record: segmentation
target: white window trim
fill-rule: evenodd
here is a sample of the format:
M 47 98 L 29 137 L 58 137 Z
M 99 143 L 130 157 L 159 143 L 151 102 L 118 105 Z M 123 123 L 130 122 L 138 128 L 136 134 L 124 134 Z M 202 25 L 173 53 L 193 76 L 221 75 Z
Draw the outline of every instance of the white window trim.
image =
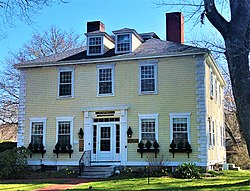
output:
M 139 95 L 152 94 L 158 94 L 158 60 L 152 60 L 150 61 L 139 61 L 139 67 L 138 72 L 139 72 L 138 76 L 139 82 L 138 81 L 139 87 Z M 154 65 L 154 69 L 155 83 L 155 91 L 141 91 L 141 66 L 147 66 L 149 65 Z
M 75 87 L 74 82 L 75 80 L 74 79 L 75 67 L 64 67 L 66 68 L 62 67 L 64 68 L 59 68 L 58 71 L 58 81 L 57 90 L 58 88 L 57 94 L 57 98 L 74 98 L 74 85 Z M 59 96 L 60 88 L 60 72 L 68 72 L 66 71 L 71 71 L 71 81 L 72 79 L 71 88 L 71 95 L 63 96 Z
M 74 127 L 73 128 L 74 122 L 73 124 L 74 120 L 74 117 L 64 116 L 66 117 L 56 117 L 56 140 L 55 145 L 58 141 L 58 133 L 59 127 L 58 123 L 62 121 L 70 121 L 70 143 L 72 146 L 73 148 L 73 133 L 74 135 L 73 131 Z
M 141 128 L 141 123 L 142 119 L 154 119 L 155 121 L 155 139 L 158 143 L 159 142 L 158 137 L 158 120 L 159 114 L 138 114 L 139 120 L 139 141 L 142 139 L 141 134 L 142 133 Z
M 43 124 L 43 145 L 46 150 L 46 125 L 47 117 L 44 118 L 29 118 L 30 124 L 30 129 L 29 138 L 29 142 L 31 142 L 32 127 L 32 123 L 35 122 L 42 122 Z
M 96 66 L 97 70 L 97 97 L 104 97 L 111 96 L 115 96 L 114 89 L 115 91 L 115 64 L 106 64 L 104 65 L 98 65 Z M 99 70 L 102 69 L 111 69 L 112 73 L 112 93 L 106 94 L 99 94 Z
M 191 112 L 184 112 L 186 113 L 182 112 L 184 113 L 171 113 L 169 114 L 170 118 L 170 145 L 173 139 L 173 118 L 187 118 L 187 124 L 188 140 L 189 144 L 191 144 L 190 133 L 190 124 Z
M 87 55 L 90 56 L 103 55 L 104 46 L 103 41 L 103 36 L 91 36 L 87 37 Z M 101 37 L 101 53 L 96 53 L 92 54 L 94 53 L 89 53 L 89 38 L 98 38 L 96 37 Z
M 115 54 L 124 53 L 132 52 L 132 33 L 119 33 L 121 34 L 116 34 L 115 37 Z M 130 46 L 128 51 L 118 51 L 117 48 L 117 43 L 118 41 L 117 40 L 119 35 L 129 35 L 129 40 Z

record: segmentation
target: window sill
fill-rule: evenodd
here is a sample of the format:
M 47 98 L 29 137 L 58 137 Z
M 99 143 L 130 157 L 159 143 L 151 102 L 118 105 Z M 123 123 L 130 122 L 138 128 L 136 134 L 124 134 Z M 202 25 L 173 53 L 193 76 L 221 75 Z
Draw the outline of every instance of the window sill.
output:
M 143 153 L 155 153 L 155 158 L 157 158 L 157 153 L 159 153 L 159 149 L 153 149 L 155 148 L 149 149 L 146 148 L 140 149 L 141 148 L 137 149 L 137 152 L 141 153 L 141 158 L 143 158 Z
M 56 98 L 60 100 L 63 99 L 72 99 L 76 97 L 73 96 L 59 96 Z
M 158 95 L 158 92 L 139 92 L 140 97 L 141 96 L 146 95 Z
M 99 98 L 104 97 L 114 97 L 116 95 L 114 94 L 98 94 L 97 96 L 98 98 L 101 97 Z
M 57 154 L 57 158 L 58 158 L 58 154 L 61 153 L 68 153 L 69 154 L 69 158 L 71 158 L 71 155 L 73 152 L 72 148 L 71 150 L 55 150 L 54 148 L 53 153 Z
M 177 149 L 169 149 L 169 153 L 170 151 L 173 155 L 173 159 L 174 157 L 174 153 L 187 153 L 189 159 L 189 153 L 192 153 L 192 149 L 187 149 L 185 148 L 181 149 L 175 148 Z

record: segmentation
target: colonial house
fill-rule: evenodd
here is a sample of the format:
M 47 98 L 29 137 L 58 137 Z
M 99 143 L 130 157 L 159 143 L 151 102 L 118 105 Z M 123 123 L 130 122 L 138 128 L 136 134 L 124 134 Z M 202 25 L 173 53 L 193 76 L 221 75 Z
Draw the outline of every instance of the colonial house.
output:
M 107 34 L 103 23 L 99 21 L 88 22 L 86 35 L 87 41 L 86 47 L 81 48 L 16 65 L 20 72 L 20 94 L 18 140 L 18 146 L 28 147 L 32 152 L 27 164 L 34 166 L 43 164 L 50 166 L 77 166 L 81 164 L 95 166 L 143 166 L 148 164 L 147 158 L 150 157 L 156 160 L 162 157 L 168 166 L 174 167 L 184 162 L 191 162 L 207 169 L 218 163 L 224 163 L 226 159 L 224 140 L 223 111 L 223 89 L 225 82 L 212 56 L 208 50 L 191 46 L 184 45 L 184 32 L 183 17 L 181 13 L 166 13 L 166 29 L 167 40 L 162 40 L 153 32 L 139 34 L 135 29 L 125 28 L 113 31 L 112 34 Z

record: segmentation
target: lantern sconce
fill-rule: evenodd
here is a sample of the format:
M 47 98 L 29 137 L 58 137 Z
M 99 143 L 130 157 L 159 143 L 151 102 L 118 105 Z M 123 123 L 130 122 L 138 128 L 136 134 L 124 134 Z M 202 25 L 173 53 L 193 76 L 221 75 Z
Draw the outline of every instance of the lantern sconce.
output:
M 127 131 L 127 135 L 129 139 L 130 137 L 131 139 L 133 132 L 130 126 L 129 127 Z

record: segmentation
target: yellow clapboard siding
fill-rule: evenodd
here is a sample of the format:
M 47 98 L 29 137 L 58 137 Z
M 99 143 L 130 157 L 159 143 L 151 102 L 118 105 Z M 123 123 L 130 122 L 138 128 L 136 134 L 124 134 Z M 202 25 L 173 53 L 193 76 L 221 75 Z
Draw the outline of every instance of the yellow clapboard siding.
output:
M 94 107 L 118 105 L 129 105 L 128 116 L 128 126 L 133 127 L 133 138 L 139 138 L 139 127 L 138 114 L 148 114 L 159 113 L 159 133 L 160 155 L 164 155 L 164 157 L 171 161 L 197 161 L 198 150 L 196 112 L 196 87 L 195 70 L 196 72 L 195 59 L 192 57 L 185 57 L 181 58 L 171 58 L 159 59 L 158 66 L 158 95 L 139 95 L 138 88 L 138 61 L 115 62 L 115 96 L 107 97 L 97 97 L 97 78 L 96 64 L 75 65 L 75 98 L 61 99 L 57 98 L 57 83 L 58 74 L 57 67 L 53 67 L 35 68 L 27 70 L 27 80 L 26 113 L 25 145 L 29 145 L 29 117 L 47 117 L 46 152 L 44 159 L 52 158 L 57 160 L 55 154 L 51 153 L 55 146 L 56 134 L 56 117 L 65 116 L 74 116 L 74 122 L 73 139 L 78 140 L 77 132 L 83 125 L 83 112 L 80 110 L 85 107 Z M 168 152 L 170 141 L 170 129 L 169 114 L 175 112 L 191 112 L 191 143 L 193 152 L 188 159 L 186 154 L 178 154 L 173 160 L 172 153 Z M 145 157 L 141 159 L 140 154 L 136 152 L 137 148 L 137 143 L 128 143 L 128 161 L 145 161 Z M 78 144 L 73 144 L 74 152 L 70 160 L 67 155 L 58 159 L 68 161 L 78 161 L 82 153 L 78 151 Z

